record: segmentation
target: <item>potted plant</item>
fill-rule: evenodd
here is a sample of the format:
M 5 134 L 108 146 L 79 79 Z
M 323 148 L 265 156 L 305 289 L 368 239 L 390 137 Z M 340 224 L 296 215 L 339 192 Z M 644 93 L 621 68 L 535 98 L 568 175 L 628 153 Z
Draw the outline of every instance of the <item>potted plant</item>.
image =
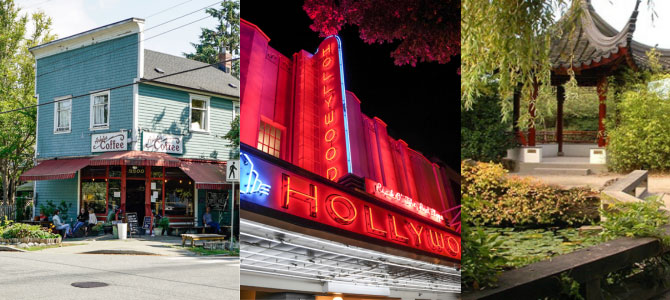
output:
M 168 232 L 170 221 L 169 223 L 169 218 L 165 217 L 162 217 L 158 222 L 158 228 L 159 226 L 162 230 L 162 235 L 166 235 L 165 234 L 167 231 L 169 235 L 169 230 Z
M 106 234 L 112 234 L 113 232 L 113 226 L 111 222 L 105 222 L 102 226 L 105 235 Z

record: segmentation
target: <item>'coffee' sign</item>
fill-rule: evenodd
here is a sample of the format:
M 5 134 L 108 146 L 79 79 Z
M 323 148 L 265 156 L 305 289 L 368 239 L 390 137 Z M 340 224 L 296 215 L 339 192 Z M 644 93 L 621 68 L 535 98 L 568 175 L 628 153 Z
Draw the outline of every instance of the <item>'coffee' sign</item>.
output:
M 127 133 L 123 131 L 119 132 L 97 134 L 93 134 L 91 138 L 91 152 L 100 152 L 123 151 L 127 151 Z
M 158 152 L 180 154 L 183 154 L 183 145 L 182 136 L 170 135 L 166 134 L 145 132 L 143 134 L 143 150 L 145 151 Z

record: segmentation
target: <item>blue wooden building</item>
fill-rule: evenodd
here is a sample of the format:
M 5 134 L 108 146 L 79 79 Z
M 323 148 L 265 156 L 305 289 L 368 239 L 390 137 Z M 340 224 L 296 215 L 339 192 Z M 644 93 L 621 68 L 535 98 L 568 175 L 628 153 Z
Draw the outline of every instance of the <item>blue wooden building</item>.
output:
M 230 74 L 230 67 L 224 64 L 211 65 L 159 52 L 144 49 L 143 19 L 131 18 L 31 48 L 36 61 L 36 93 L 38 100 L 36 156 L 37 166 L 22 175 L 22 180 L 35 181 L 36 215 L 48 201 L 57 205 L 64 201 L 70 208 L 64 220 L 74 220 L 80 208 L 92 208 L 102 217 L 116 207 L 125 212 L 137 212 L 140 221 L 145 216 L 158 214 L 168 216 L 174 225 L 200 224 L 206 206 L 212 207 L 215 219 L 220 218 L 224 224 L 230 222 L 231 186 L 225 182 L 225 162 L 239 152 L 223 136 L 230 130 L 231 122 L 239 112 L 239 81 Z

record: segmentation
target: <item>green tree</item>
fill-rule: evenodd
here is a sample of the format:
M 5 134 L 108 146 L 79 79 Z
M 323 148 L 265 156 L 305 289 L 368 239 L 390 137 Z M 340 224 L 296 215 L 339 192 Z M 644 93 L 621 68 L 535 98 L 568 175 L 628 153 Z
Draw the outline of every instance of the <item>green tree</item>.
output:
M 233 158 L 239 158 L 240 135 L 240 121 L 239 114 L 231 123 L 231 127 L 230 131 L 222 138 L 229 140 L 234 149 L 238 150 L 234 152 Z
M 36 104 L 35 92 L 35 72 L 34 59 L 28 50 L 31 47 L 53 40 L 55 36 L 50 33 L 51 19 L 42 12 L 34 13 L 30 16 L 20 14 L 20 9 L 16 7 L 13 0 L 0 0 L 0 65 L 0 112 L 28 107 Z M 20 174 L 32 166 L 33 162 L 36 125 L 36 108 L 31 108 L 9 113 L 0 114 L 0 177 L 2 181 L 3 201 L 9 204 L 14 202 L 14 190 L 18 183 Z M 33 31 L 27 36 L 27 24 L 32 21 Z
M 214 29 L 203 28 L 200 37 L 200 43 L 191 43 L 195 49 L 195 53 L 184 53 L 185 57 L 191 59 L 210 64 L 218 62 L 226 63 L 219 61 L 219 54 L 228 53 L 235 57 L 239 55 L 240 15 L 240 5 L 239 0 L 232 0 L 228 1 L 222 1 L 220 9 L 210 8 L 205 11 L 219 21 Z M 232 61 L 232 75 L 239 79 L 239 60 Z

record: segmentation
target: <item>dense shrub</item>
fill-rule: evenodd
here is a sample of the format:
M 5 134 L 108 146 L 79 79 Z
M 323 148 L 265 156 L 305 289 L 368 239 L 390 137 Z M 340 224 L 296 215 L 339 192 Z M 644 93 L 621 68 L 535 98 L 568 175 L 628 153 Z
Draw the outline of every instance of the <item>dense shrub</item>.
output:
M 476 290 L 488 287 L 493 287 L 497 281 L 497 277 L 505 263 L 505 259 L 495 253 L 495 248 L 499 247 L 503 242 L 497 234 L 488 234 L 482 228 L 463 223 L 462 228 L 462 254 L 461 267 L 462 285 L 465 290 Z M 468 219 L 467 213 L 463 212 L 462 218 Z M 465 202 L 469 202 L 466 196 Z
M 655 237 L 661 239 L 665 245 L 670 245 L 670 237 L 665 233 L 664 226 L 670 223 L 666 211 L 660 208 L 664 206 L 663 202 L 656 197 L 651 197 L 637 202 L 622 202 L 614 200 L 609 201 L 605 209 L 600 210 L 605 220 L 599 224 L 603 227 L 602 237 L 606 240 L 613 239 L 619 237 Z
M 575 188 L 566 190 L 534 181 L 528 178 L 506 177 L 506 170 L 499 164 L 464 161 L 461 165 L 462 184 L 461 191 L 464 199 L 469 201 L 463 201 L 463 209 L 469 217 L 468 222 L 478 225 L 513 226 L 573 225 L 591 223 L 599 218 L 598 208 L 600 203 L 595 193 L 585 188 Z
M 461 159 L 473 159 L 483 161 L 500 161 L 506 154 L 506 150 L 513 147 L 515 143 L 513 136 L 507 132 L 511 132 L 511 126 L 509 122 L 503 122 L 500 103 L 500 99 L 496 96 L 485 96 L 476 99 L 471 109 L 461 109 Z
M 14 223 L 10 225 L 1 229 L 0 230 L 2 231 L 0 237 L 5 239 L 16 238 L 42 238 L 40 239 L 56 238 L 60 236 L 58 234 L 52 233 L 48 230 L 37 225 L 31 225 L 20 223 Z
M 608 165 L 610 169 L 620 172 L 626 172 L 637 169 L 664 171 L 670 170 L 670 123 L 667 118 L 670 114 L 670 101 L 665 100 L 655 93 L 648 91 L 644 85 L 637 89 L 633 89 L 623 92 L 617 105 L 618 117 L 618 123 L 608 121 Z

